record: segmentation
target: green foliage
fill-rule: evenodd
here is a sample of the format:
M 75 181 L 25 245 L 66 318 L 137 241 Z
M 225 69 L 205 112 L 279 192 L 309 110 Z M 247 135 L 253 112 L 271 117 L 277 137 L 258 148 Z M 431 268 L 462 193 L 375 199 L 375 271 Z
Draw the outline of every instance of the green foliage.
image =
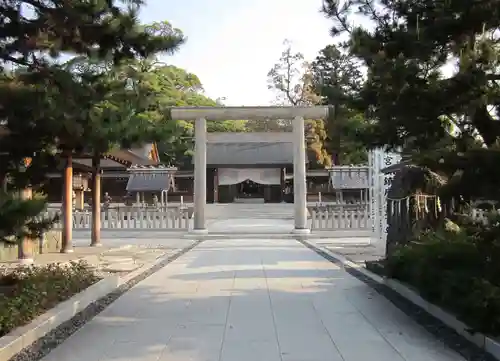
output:
M 480 199 L 494 201 L 500 201 L 500 190 L 498 186 L 500 179 L 500 174 L 498 171 L 498 165 L 500 161 L 500 149 L 497 145 L 487 148 L 470 146 L 465 152 L 458 152 L 451 149 L 443 149 L 437 152 L 427 152 L 418 159 L 419 163 L 424 165 L 432 169 L 436 169 L 448 178 L 448 182 L 439 190 L 439 194 L 443 197 L 448 198 L 459 196 L 470 202 Z
M 398 247 L 395 252 L 391 254 L 385 262 L 384 272 L 387 276 L 398 279 L 416 288 L 423 297 L 449 310 L 476 332 L 481 332 L 495 336 L 500 334 L 500 218 L 496 216 L 491 218 L 488 226 L 470 221 L 460 224 L 460 231 L 448 230 L 430 231 L 420 235 L 407 245 Z
M 0 113 L 11 138 L 26 137 L 32 146 L 23 146 L 23 157 L 30 157 L 50 147 L 66 151 L 93 151 L 99 153 L 105 152 L 116 143 L 130 143 L 152 137 L 159 133 L 150 109 L 156 105 L 156 99 L 149 88 L 143 86 L 145 80 L 138 76 L 143 74 L 129 64 L 136 62 L 136 56 L 147 57 L 164 52 L 173 52 L 184 40 L 182 33 L 167 22 L 156 23 L 145 26 L 138 23 L 135 16 L 140 2 L 124 10 L 112 1 L 76 2 L 72 6 L 55 2 L 53 11 L 48 8 L 46 2 L 30 2 L 36 18 L 32 22 L 34 28 L 38 28 L 38 33 L 31 38 L 32 42 L 28 50 L 30 56 L 14 57 L 19 53 L 23 54 L 23 33 L 16 34 L 18 41 L 5 48 L 4 61 L 20 65 L 14 73 L 4 73 L 2 77 Z M 60 51 L 72 53 L 78 56 L 67 64 L 62 65 L 47 61 Z M 59 17 L 72 19 L 81 16 L 73 22 L 56 21 Z M 44 21 L 55 22 L 49 32 Z M 34 29 L 22 28 L 28 33 Z M 81 14 L 74 11 L 81 8 Z
M 368 124 L 360 111 L 356 109 L 355 98 L 361 88 L 363 81 L 362 74 L 354 57 L 334 45 L 327 45 L 310 65 L 313 91 L 318 95 L 321 104 L 334 106 L 334 111 L 325 122 L 326 136 L 325 146 L 328 152 L 334 155 L 334 164 L 363 164 L 367 162 L 367 152 L 362 136 Z
M 0 338 L 14 329 L 28 323 L 38 316 L 97 282 L 100 278 L 83 262 L 73 262 L 69 265 L 61 265 L 53 264 L 41 267 L 20 268 L 12 270 L 5 270 L 0 276 Z
M 44 196 L 37 195 L 30 199 L 21 199 L 20 195 L 13 192 L 8 192 L 0 191 L 0 242 L 16 243 L 27 238 L 34 240 L 40 237 L 42 233 L 48 230 L 57 219 L 40 219 L 40 213 L 46 209 L 46 200 Z
M 147 78 L 153 93 L 158 94 L 158 98 L 160 114 L 165 114 L 168 107 L 177 106 L 215 106 L 219 104 L 203 94 L 204 89 L 200 80 L 195 74 L 190 73 L 183 69 L 173 66 L 161 64 L 156 64 L 143 73 Z M 194 121 L 189 121 L 164 118 L 158 121 L 167 128 L 158 139 L 158 147 L 162 162 L 182 168 L 191 167 L 191 159 L 194 149 Z M 247 130 L 245 120 L 229 120 L 227 121 L 207 121 L 207 132 L 243 132 Z
M 500 135 L 500 97 L 499 48 L 500 4 L 498 0 L 474 1 L 453 0 L 441 2 L 432 1 L 324 0 L 324 11 L 333 22 L 332 36 L 347 35 L 347 42 L 341 45 L 344 51 L 366 70 L 366 76 L 349 95 L 349 108 L 365 116 L 365 126 L 359 133 L 360 139 L 369 148 L 377 147 L 400 148 L 411 157 L 415 170 L 406 184 L 399 184 L 401 192 L 419 184 L 433 189 L 429 193 L 464 201 L 481 200 L 498 201 L 498 151 Z M 457 217 L 460 228 L 446 226 L 437 214 L 431 222 L 426 222 L 425 232 L 410 237 L 399 234 L 387 245 L 398 244 L 389 254 L 383 272 L 414 287 L 425 297 L 454 313 L 474 330 L 498 336 L 500 332 L 500 227 L 499 218 L 491 219 L 487 226 L 462 221 L 464 217 Z M 339 92 L 324 92 L 324 96 L 339 97 Z M 403 179 L 400 173 L 390 189 L 396 191 L 395 183 Z M 439 182 L 429 182 L 428 175 Z M 334 72 L 337 80 L 343 76 Z M 356 22 L 350 17 L 356 13 Z M 392 198 L 408 196 L 404 194 Z
M 312 76 L 310 65 L 304 61 L 304 56 L 299 52 L 294 52 L 289 41 L 285 40 L 284 44 L 285 48 L 279 60 L 268 73 L 268 77 L 269 89 L 274 90 L 277 94 L 277 100 L 278 104 L 285 104 L 295 106 L 314 105 L 318 103 L 319 99 L 317 95 L 313 90 Z M 324 120 L 306 120 L 305 132 L 309 166 L 313 168 L 322 168 L 331 166 L 331 158 L 327 151 L 324 144 L 328 133 L 325 131 Z M 292 131 L 292 120 L 263 121 L 254 122 L 249 122 L 248 127 L 251 129 L 258 129 L 262 131 Z
M 336 155 L 335 160 L 335 164 L 340 165 L 356 165 L 368 163 L 368 149 L 362 138 L 367 127 L 367 123 L 364 117 L 361 113 L 352 112 L 341 107 L 336 107 L 336 111 L 331 119 L 327 119 L 326 126 L 328 137 L 327 149 L 332 153 Z
M 436 159 L 449 158 L 447 162 L 434 162 L 432 171 L 458 174 L 469 168 L 475 170 L 454 179 L 456 190 L 470 188 L 469 196 L 483 197 L 486 189 L 493 190 L 497 177 L 486 178 L 485 164 L 489 164 L 489 174 L 493 174 L 491 159 L 496 157 L 488 152 L 498 152 L 498 140 L 500 135 L 499 110 L 500 102 L 499 65 L 500 53 L 498 47 L 499 37 L 500 13 L 498 0 L 471 2 L 455 0 L 438 3 L 430 0 L 418 1 L 404 1 L 352 0 L 341 2 L 334 0 L 325 0 L 324 11 L 335 22 L 331 33 L 336 36 L 346 32 L 348 39 L 345 48 L 367 71 L 367 76 L 353 98 L 353 107 L 364 113 L 369 122 L 361 138 L 368 147 L 385 146 L 392 148 L 400 147 L 412 156 L 418 153 L 415 161 L 418 165 L 422 156 L 430 155 Z M 453 161 L 449 155 L 458 152 L 466 154 L 462 159 Z M 352 22 L 350 16 L 356 12 L 364 20 Z M 478 147 L 484 148 L 483 152 L 475 152 Z M 368 28 L 363 25 L 368 23 L 374 24 Z M 475 157 L 469 157 L 469 152 L 473 152 Z
M 35 222 L 34 218 L 43 208 L 42 201 L 14 199 L 16 192 L 28 186 L 36 188 L 43 183 L 46 170 L 56 168 L 59 153 L 83 152 L 102 153 L 117 145 L 130 144 L 156 138 L 163 133 L 166 122 L 159 122 L 155 112 L 158 107 L 157 99 L 132 68 L 123 66 L 140 58 L 149 58 L 158 53 L 173 53 L 184 40 L 182 33 L 167 22 L 142 25 L 137 20 L 138 11 L 143 2 L 138 0 L 130 1 L 30 1 L 15 0 L 1 3 L 2 17 L 0 24 L 0 117 L 2 121 L 2 140 L 0 147 L 0 179 L 13 193 L 5 195 L 0 206 L 2 238 L 9 239 L 13 237 L 19 240 L 25 236 L 33 238 L 49 225 L 44 222 Z M 60 53 L 74 55 L 79 62 L 79 70 L 57 63 Z M 22 166 L 27 158 L 33 162 L 29 167 Z
M 167 113 L 166 108 L 169 104 L 165 102 L 164 90 L 158 84 L 158 77 L 154 78 L 158 71 L 154 66 L 154 55 L 164 49 L 159 48 L 149 53 L 148 59 L 125 59 L 118 63 L 97 58 L 79 57 L 73 59 L 64 65 L 63 73 L 69 76 L 65 108 L 61 106 L 67 119 L 74 123 L 79 134 L 65 134 L 61 128 L 55 133 L 66 135 L 60 137 L 63 147 L 73 150 L 87 150 L 98 154 L 109 151 L 113 146 L 126 147 L 162 139 L 173 130 L 172 124 L 166 121 Z M 180 44 L 184 38 L 180 30 L 174 30 L 168 22 L 160 22 L 143 27 L 149 36 L 168 38 Z M 68 96 L 73 95 L 78 108 L 68 108 Z M 170 51 L 176 50 L 174 46 Z M 50 102 L 55 101 L 51 97 Z
M 321 50 L 311 65 L 312 75 L 314 90 L 321 98 L 323 102 L 338 107 L 349 109 L 355 97 L 363 85 L 363 78 L 359 65 L 354 56 L 342 50 L 337 45 L 329 45 Z
M 145 57 L 160 50 L 170 52 L 178 47 L 183 41 L 177 29 L 163 26 L 157 23 L 142 27 L 138 22 L 138 12 L 145 1 L 139 0 L 125 1 L 111 0 L 99 0 L 91 1 L 81 0 L 69 1 L 47 0 L 14 0 L 1 3 L 2 19 L 0 23 L 0 59 L 4 62 L 18 65 L 39 67 L 48 63 L 62 53 L 71 53 L 93 57 L 112 59 L 116 62 L 137 57 Z

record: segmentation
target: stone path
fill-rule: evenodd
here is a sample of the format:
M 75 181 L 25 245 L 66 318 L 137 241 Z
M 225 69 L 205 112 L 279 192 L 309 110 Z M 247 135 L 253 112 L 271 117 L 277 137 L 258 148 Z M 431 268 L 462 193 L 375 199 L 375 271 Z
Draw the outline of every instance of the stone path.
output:
M 268 218 L 270 219 L 237 219 L 215 220 L 208 222 L 209 234 L 225 233 L 250 234 L 285 234 L 289 233 L 293 230 L 294 226 L 293 220 Z
M 208 240 L 134 287 L 43 359 L 43 361 L 246 361 L 404 361 L 459 361 L 464 359 L 439 342 L 384 298 L 363 283 L 294 240 L 238 240 Z
M 54 263 L 58 263 L 65 264 L 74 261 L 84 261 L 97 271 L 97 273 L 103 276 L 107 276 L 113 274 L 121 276 L 136 270 L 145 265 L 154 263 L 158 258 L 163 257 L 170 256 L 191 245 L 194 241 L 186 239 L 181 241 L 168 239 L 151 239 L 137 238 L 133 240 L 119 240 L 117 241 L 105 239 L 102 247 L 88 247 L 88 240 L 79 240 L 75 242 L 74 252 L 70 253 L 51 252 L 35 255 L 34 260 L 34 264 L 38 266 L 42 266 Z M 19 267 L 18 261 L 10 262 L 0 262 L 0 270 Z

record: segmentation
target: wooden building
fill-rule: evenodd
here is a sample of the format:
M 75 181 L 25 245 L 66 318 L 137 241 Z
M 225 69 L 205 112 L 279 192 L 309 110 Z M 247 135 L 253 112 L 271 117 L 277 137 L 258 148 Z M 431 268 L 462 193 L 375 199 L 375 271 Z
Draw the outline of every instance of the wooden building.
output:
M 293 134 L 286 132 L 265 132 L 261 133 L 207 133 L 207 203 L 228 203 L 252 200 L 270 203 L 278 203 L 286 200 L 286 195 L 291 192 L 292 187 L 291 176 L 293 172 Z M 181 195 L 186 203 L 192 200 L 194 176 L 192 170 L 180 170 L 175 173 L 176 189 L 172 191 L 168 198 L 176 202 Z M 326 169 L 324 174 L 328 176 Z
M 108 193 L 114 202 L 123 202 L 127 193 L 126 187 L 129 180 L 129 175 L 127 169 L 135 165 L 154 165 L 159 164 L 160 160 L 156 144 L 151 143 L 143 146 L 129 149 L 121 149 L 113 151 L 103 156 L 101 160 L 101 190 L 102 194 Z M 81 206 L 80 193 L 84 198 L 84 202 L 88 202 L 90 198 L 89 180 L 92 169 L 92 160 L 87 157 L 81 157 L 75 156 L 73 160 L 73 188 L 78 199 L 76 202 L 78 204 L 77 209 Z M 44 190 L 48 197 L 48 201 L 52 203 L 60 203 L 62 198 L 62 175 L 59 170 L 58 172 L 50 172 L 48 176 L 50 180 Z
M 265 132 L 267 133 L 207 133 L 207 203 L 222 203 L 237 202 L 244 199 L 253 198 L 260 199 L 266 202 L 282 202 L 286 185 L 286 174 L 293 171 L 293 134 L 284 132 L 278 133 Z

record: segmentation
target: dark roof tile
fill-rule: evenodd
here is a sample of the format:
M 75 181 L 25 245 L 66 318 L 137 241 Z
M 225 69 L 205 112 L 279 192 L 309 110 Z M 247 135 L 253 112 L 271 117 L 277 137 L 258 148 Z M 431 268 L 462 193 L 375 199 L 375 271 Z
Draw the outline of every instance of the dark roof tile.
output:
M 253 133 L 207 133 L 207 164 L 212 165 L 246 165 L 244 166 L 257 165 L 293 164 L 293 134 L 288 132 L 257 132 Z
M 293 164 L 293 143 L 209 143 L 207 146 L 207 164 L 212 165 L 260 165 L 283 164 Z
M 126 189 L 129 192 L 141 192 L 169 190 L 171 183 L 171 175 L 167 173 L 149 174 L 138 173 L 136 174 L 132 173 L 129 178 Z

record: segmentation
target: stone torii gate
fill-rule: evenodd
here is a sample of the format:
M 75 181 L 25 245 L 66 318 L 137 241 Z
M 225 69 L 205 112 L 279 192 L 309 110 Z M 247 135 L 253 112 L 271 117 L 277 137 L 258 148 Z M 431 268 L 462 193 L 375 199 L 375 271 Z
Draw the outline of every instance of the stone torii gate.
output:
M 293 232 L 299 234 L 306 234 L 310 231 L 307 225 L 307 199 L 306 176 L 306 152 L 304 128 L 304 119 L 324 119 L 328 117 L 329 107 L 325 106 L 298 107 L 288 106 L 272 106 L 250 107 L 172 107 L 171 112 L 171 118 L 178 120 L 195 120 L 194 186 L 194 233 L 203 234 L 207 233 L 205 212 L 206 204 L 206 171 L 207 163 L 206 156 L 207 148 L 206 121 L 240 120 L 266 120 L 293 119 L 294 147 L 294 228 Z

